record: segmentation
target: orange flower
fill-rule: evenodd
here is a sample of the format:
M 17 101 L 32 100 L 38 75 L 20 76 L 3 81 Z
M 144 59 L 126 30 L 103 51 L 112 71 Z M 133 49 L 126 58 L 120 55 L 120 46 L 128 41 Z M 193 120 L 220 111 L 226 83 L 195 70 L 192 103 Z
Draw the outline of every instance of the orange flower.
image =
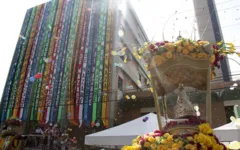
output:
M 169 59 L 173 57 L 172 52 L 165 52 L 164 55 L 165 57 L 169 58 Z
M 200 59 L 203 59 L 208 57 L 206 53 L 198 53 L 197 57 Z
M 191 44 L 189 47 L 188 45 L 188 50 L 191 51 L 193 51 L 194 48 Z
M 183 47 L 181 46 L 177 46 L 176 52 L 177 51 L 178 53 L 182 52 Z
M 183 48 L 183 53 L 184 55 L 188 55 L 189 54 L 189 50 L 185 48 L 184 50 Z
M 186 47 L 190 46 L 189 45 L 189 43 L 190 42 L 187 41 L 183 42 L 183 46 Z

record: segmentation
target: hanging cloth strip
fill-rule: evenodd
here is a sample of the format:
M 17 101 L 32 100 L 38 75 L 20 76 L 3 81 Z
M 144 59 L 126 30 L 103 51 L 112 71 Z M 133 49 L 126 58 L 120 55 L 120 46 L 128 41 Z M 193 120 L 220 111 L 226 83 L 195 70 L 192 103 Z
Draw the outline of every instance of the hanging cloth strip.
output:
M 57 90 L 53 93 L 56 94 L 56 97 L 53 96 L 52 98 L 56 98 L 55 101 L 55 107 L 57 112 L 53 113 L 52 123 L 53 121 L 53 123 L 57 122 L 58 117 L 57 119 L 59 113 L 61 113 L 58 108 L 59 108 L 60 102 L 61 92 L 61 88 L 63 84 L 62 81 L 63 81 L 64 65 L 65 65 L 67 49 L 69 33 L 71 21 L 72 12 L 73 8 L 73 0 L 69 0 L 67 6 L 65 13 L 66 17 L 65 23 L 64 21 L 64 26 L 63 31 L 61 37 L 60 50 L 61 48 L 62 53 L 59 58 L 57 63 L 59 67 L 56 67 L 58 76 L 58 80 L 55 81 L 55 83 L 57 82 L 59 83 L 54 85 L 56 86 L 54 88 Z M 54 76 L 56 75 L 55 73 Z
M 70 8 L 71 5 L 70 5 L 69 1 L 65 1 L 64 6 L 64 10 L 61 15 L 62 17 L 61 24 L 59 25 L 58 32 L 58 38 L 59 38 L 54 48 L 53 60 L 56 61 L 52 63 L 54 63 L 53 70 L 53 74 L 51 71 L 50 79 L 49 83 L 51 83 L 51 87 L 49 91 L 49 94 L 47 99 L 52 100 L 52 107 L 50 113 L 50 119 L 49 117 L 50 123 L 53 123 L 54 116 L 56 119 L 57 108 L 58 106 L 56 105 L 57 101 L 57 91 L 60 75 L 60 69 L 63 55 L 65 40 L 65 35 L 67 28 L 69 17 L 68 12 Z
M 83 111 L 85 100 L 84 102 L 85 88 L 86 88 L 85 84 L 86 78 L 86 74 L 88 62 L 88 54 L 92 52 L 91 51 L 89 48 L 90 43 L 91 42 L 89 41 L 93 39 L 89 39 L 93 36 L 93 26 L 94 28 L 93 19 L 93 14 L 91 10 L 92 10 L 93 6 L 93 0 L 87 2 L 88 10 L 87 8 L 88 13 L 87 11 L 89 22 L 89 23 L 86 29 L 87 31 L 85 46 L 83 61 L 83 64 L 81 74 L 80 92 L 80 98 L 79 115 L 79 121 L 80 127 L 84 118 L 83 113 L 84 113 Z M 91 58 L 91 53 L 90 56 Z
M 15 50 L 13 59 L 11 65 L 10 69 L 6 83 L 4 90 L 2 101 L 2 107 L 1 112 L 2 110 L 1 117 L 1 122 L 3 123 L 5 121 L 6 115 L 8 104 L 10 92 L 10 89 L 12 85 L 17 65 L 18 61 L 21 51 L 22 43 L 26 41 L 22 38 L 20 36 Z M 28 9 L 30 10 L 27 10 L 26 15 L 24 19 L 24 20 L 20 34 L 21 36 L 25 36 L 25 34 L 27 30 L 28 25 L 31 15 L 32 9 Z
M 92 103 L 89 96 L 90 96 L 91 80 L 91 68 L 93 67 L 92 64 L 92 59 L 94 51 L 93 51 L 94 33 L 95 29 L 94 31 L 95 17 L 95 7 L 97 6 L 95 2 L 93 0 L 92 2 L 90 18 L 90 21 L 88 31 L 88 37 L 86 43 L 87 41 L 85 52 L 88 51 L 86 56 L 86 54 L 85 53 L 84 62 L 87 62 L 86 67 L 82 73 L 83 74 L 85 74 L 85 83 L 84 95 L 82 95 L 84 98 L 83 120 L 87 123 L 85 124 L 90 125 L 91 121 L 91 116 L 89 119 L 88 114 L 89 109 L 87 108 L 92 107 Z M 85 73 L 84 72 L 85 70 Z M 83 80 L 83 77 L 82 78 Z M 90 103 L 90 106 L 89 105 Z
M 104 94 L 103 97 L 103 101 L 106 103 L 103 103 L 102 110 L 103 110 L 102 113 L 103 114 L 102 117 L 104 118 L 105 118 L 105 125 L 107 128 L 109 125 L 109 104 L 110 104 L 109 99 L 110 94 L 109 96 L 111 81 L 110 83 L 112 74 L 111 72 L 112 62 L 112 55 L 111 53 L 113 49 L 113 43 L 114 25 L 114 15 L 115 7 L 114 2 L 115 1 L 111 0 L 109 2 L 109 16 L 108 20 L 110 25 L 110 35 L 107 35 L 107 40 L 109 40 L 108 45 L 109 43 L 108 58 L 107 60 L 106 58 L 104 59 L 108 61 L 107 63 L 106 61 L 106 65 L 108 63 L 108 65 L 105 70 L 106 70 L 106 73 L 104 70 L 104 81 L 103 85 L 104 89 L 102 90 L 105 90 L 107 94 Z M 108 69 L 108 73 L 107 74 L 107 69 Z M 105 47 L 106 49 L 108 48 L 106 47 Z M 103 116 L 105 114 L 105 117 Z M 110 119 L 114 119 L 112 118 L 110 118 Z M 107 30 L 109 30 L 108 28 Z M 105 111 L 105 113 L 103 112 Z
M 54 68 L 54 64 L 56 60 L 57 50 L 58 50 L 57 47 L 59 43 L 58 41 L 59 41 L 61 31 L 60 31 L 62 24 L 63 20 L 64 12 L 66 5 L 66 1 L 62 0 L 60 0 L 58 5 L 57 14 L 55 20 L 53 32 L 52 37 L 52 41 L 50 45 L 50 51 L 48 56 L 51 60 L 52 61 L 48 63 L 46 67 L 46 70 L 49 70 L 44 73 L 44 77 L 46 73 L 46 80 L 43 82 L 47 84 L 46 85 L 45 89 L 47 89 L 45 97 L 42 98 L 45 99 L 46 99 L 45 106 L 43 113 L 43 122 L 48 123 L 50 115 L 52 102 L 51 96 L 52 94 L 52 81 Z M 42 88 L 44 88 L 43 86 Z
M 105 37 L 106 28 L 107 4 L 106 0 L 102 0 L 101 4 L 102 4 L 100 12 L 100 18 L 98 38 L 98 42 L 96 63 L 96 68 L 94 78 L 94 94 L 93 101 L 92 122 L 95 122 L 97 118 L 98 119 L 101 119 L 101 100 L 102 90 L 101 92 L 102 85 L 102 81 L 103 57 L 104 53 Z
M 71 64 L 72 57 L 74 45 L 76 35 L 77 31 L 77 25 L 79 18 L 80 20 L 79 12 L 81 12 L 82 2 L 81 5 L 79 0 L 75 0 L 74 3 L 74 5 L 72 17 L 71 19 L 72 19 L 70 27 L 68 43 L 66 58 L 64 71 L 63 78 L 63 84 L 61 90 L 60 104 L 59 106 L 58 121 L 64 118 L 61 118 L 66 115 L 63 112 L 65 112 L 67 107 L 65 107 L 66 105 L 66 100 L 69 101 L 69 99 L 67 99 L 68 85 L 68 80 L 71 80 L 67 77 L 69 77 Z M 67 117 L 68 116 L 69 117 L 72 115 L 68 113 Z M 64 111 L 63 110 L 64 108 Z
M 63 0 L 59 0 L 58 2 L 56 14 L 53 27 L 51 36 L 50 41 L 51 41 L 50 44 L 47 57 L 42 59 L 45 59 L 45 69 L 43 75 L 43 79 L 41 89 L 40 100 L 42 103 L 40 107 L 39 105 L 41 111 L 39 114 L 39 120 L 45 123 L 46 119 L 45 120 L 45 115 L 47 112 L 46 103 L 48 104 L 49 102 L 47 98 L 47 96 L 49 89 L 49 85 L 48 83 L 50 76 L 49 76 L 52 63 L 50 62 L 54 61 L 52 57 L 54 52 L 54 45 L 57 41 L 57 32 L 56 34 L 58 27 L 58 23 L 60 18 L 61 12 L 63 5 Z
M 21 94 L 21 98 L 20 107 L 18 110 L 18 114 L 17 117 L 23 120 L 26 120 L 23 117 L 23 115 L 24 109 L 28 109 L 28 107 L 24 107 L 27 105 L 25 105 L 26 101 L 26 96 L 29 82 L 30 74 L 32 68 L 33 62 L 34 56 L 35 58 L 36 51 L 36 47 L 39 36 L 40 31 L 43 19 L 45 7 L 45 5 L 41 5 L 40 8 L 41 6 L 40 14 L 36 17 L 37 19 L 37 23 L 36 36 L 33 42 L 32 48 L 30 49 L 32 49 L 30 58 L 24 61 L 28 61 L 28 65 L 26 69 L 27 69 L 26 76 L 24 81 L 25 81 L 23 86 L 23 90 Z
M 99 23 L 100 25 L 100 17 L 101 1 L 96 1 L 94 5 L 94 13 L 95 17 L 94 24 L 94 35 L 93 50 L 92 55 L 93 53 L 92 60 L 91 74 L 90 83 L 90 87 L 89 98 L 85 98 L 85 99 L 89 99 L 88 104 L 87 120 L 87 124 L 90 124 L 92 120 L 89 119 L 92 119 L 93 102 L 94 86 L 94 81 L 96 66 L 97 49 L 98 45 L 98 36 L 100 28 Z M 90 69 L 89 67 L 88 69 Z
M 50 40 L 49 39 L 51 36 L 52 28 L 55 16 L 57 5 L 57 0 L 54 0 L 49 3 L 51 3 L 51 7 L 49 16 L 48 18 L 47 27 L 44 33 L 44 37 L 42 46 L 41 57 L 38 62 L 37 71 L 36 73 L 43 73 L 45 68 L 45 63 L 43 59 L 47 57 Z M 37 120 L 39 120 L 40 113 L 42 113 L 40 109 L 41 105 L 42 105 L 42 101 L 40 101 L 40 95 L 42 83 L 42 79 L 38 79 L 40 80 L 36 80 L 35 85 L 36 83 L 36 87 L 34 89 L 34 94 L 33 98 L 34 98 L 36 102 L 35 107 L 35 111 L 37 111 L 35 115 L 36 115 Z
M 74 48 L 74 53 L 72 59 L 71 74 L 70 73 L 71 82 L 69 79 L 69 90 L 70 104 L 68 107 L 68 112 L 71 114 L 69 119 L 73 122 L 71 123 L 77 124 L 74 111 L 75 102 L 76 96 L 76 88 L 77 72 L 77 67 L 79 59 L 80 48 L 82 32 L 84 22 L 85 9 L 86 1 L 84 0 L 81 1 L 81 7 L 82 5 L 81 11 L 79 11 L 78 17 L 79 17 L 78 21 L 79 21 L 77 25 L 77 31 Z
M 112 26 L 113 12 L 113 1 L 111 0 L 109 0 L 108 9 L 107 27 L 106 38 L 105 52 L 104 63 L 104 69 L 103 75 L 104 73 L 103 80 L 103 94 L 104 92 L 102 99 L 102 116 L 103 122 L 106 127 L 108 127 L 108 108 L 107 103 L 109 99 L 108 88 L 109 82 L 110 84 L 109 75 L 109 69 L 111 66 L 109 64 L 109 60 L 111 55 L 110 50 L 111 52 L 110 47 L 111 39 L 112 33 L 111 35 L 112 29 L 111 31 Z
M 21 53 L 19 57 L 15 74 L 11 91 L 11 93 L 8 106 L 7 114 L 6 119 L 10 118 L 12 114 L 14 103 L 15 98 L 17 91 L 17 89 L 20 77 L 21 70 L 25 53 L 25 52 L 27 48 L 28 41 L 31 33 L 30 33 L 32 29 L 32 27 L 34 20 L 37 9 L 38 8 L 34 7 L 32 12 L 31 15 L 27 29 L 25 36 L 26 39 L 25 40 L 24 44 L 23 44 L 21 49 Z
M 30 58 L 32 54 L 33 52 L 34 54 L 34 49 L 32 48 L 37 37 L 37 32 L 36 32 L 38 28 L 39 24 L 39 18 L 42 8 L 43 5 L 41 5 L 37 7 L 37 9 L 34 20 L 32 27 L 31 33 L 29 38 L 28 45 L 26 50 L 25 55 L 21 69 L 21 73 L 19 81 L 19 85 L 18 86 L 16 95 L 15 100 L 15 104 L 13 112 L 13 117 L 19 117 L 19 113 L 21 100 L 21 97 L 24 85 L 25 79 L 27 73 L 27 69 L 30 62 L 31 61 Z
M 45 26 L 46 26 L 51 4 L 50 3 L 46 3 L 45 6 L 42 23 L 41 24 L 39 33 L 35 48 L 36 49 L 35 51 L 36 53 L 33 59 L 33 60 L 30 73 L 30 77 L 35 75 L 37 71 L 37 69 L 38 61 L 39 61 L 43 44 L 42 43 L 44 35 L 45 30 L 46 30 Z M 36 81 L 34 82 L 29 82 L 26 93 L 25 104 L 24 104 L 25 106 L 30 105 L 32 105 L 28 108 L 31 109 L 31 114 L 30 118 L 31 120 L 36 119 L 33 116 L 34 113 L 35 99 L 33 99 L 33 92 L 36 85 L 35 82 L 38 82 Z M 27 118 L 28 110 L 27 106 L 23 111 L 23 115 L 24 121 Z M 32 102 L 31 104 L 29 103 Z
M 47 93 L 47 97 L 46 100 L 48 104 L 47 110 L 43 112 L 44 114 L 44 118 L 45 122 L 48 122 L 49 119 L 51 124 L 52 122 L 53 113 L 56 113 L 55 105 L 54 104 L 55 102 L 52 96 L 53 96 L 53 90 L 55 82 L 55 73 L 57 76 L 58 74 L 58 73 L 56 74 L 57 70 L 57 68 L 56 68 L 58 64 L 59 59 L 59 55 L 61 54 L 60 48 L 61 36 L 64 26 L 64 24 L 63 23 L 66 17 L 65 13 L 67 4 L 69 2 L 65 1 L 64 0 L 62 7 L 62 9 L 60 5 L 58 8 L 59 9 L 61 9 L 60 20 L 58 24 L 56 26 L 58 27 L 54 29 L 57 29 L 55 37 L 52 38 L 55 38 L 55 40 L 53 48 L 54 48 L 52 56 L 52 60 L 49 75 L 49 80 L 47 86 L 49 86 L 49 89 Z M 53 35 L 54 36 L 54 33 Z
M 76 105 L 75 110 L 76 118 L 77 118 L 80 125 L 82 124 L 82 115 L 80 118 L 80 113 L 81 113 L 80 109 L 80 105 L 83 105 L 83 102 L 80 102 L 80 88 L 84 88 L 84 84 L 83 86 L 81 83 L 81 75 L 83 64 L 84 53 L 85 47 L 85 42 L 87 37 L 88 25 L 89 21 L 90 13 L 87 9 L 88 8 L 91 6 L 91 1 L 87 1 L 86 6 L 85 8 L 84 6 L 85 14 L 84 19 L 84 23 L 82 32 L 81 43 L 80 53 L 78 65 L 77 77 L 76 94 Z M 82 85 L 83 87 L 81 87 Z

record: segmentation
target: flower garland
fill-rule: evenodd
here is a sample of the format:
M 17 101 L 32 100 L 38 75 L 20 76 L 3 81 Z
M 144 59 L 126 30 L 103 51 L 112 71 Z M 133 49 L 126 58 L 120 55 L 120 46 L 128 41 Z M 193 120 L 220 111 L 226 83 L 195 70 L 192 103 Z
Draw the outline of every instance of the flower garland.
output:
M 198 133 L 179 135 L 172 135 L 168 133 L 157 131 L 147 134 L 143 136 L 139 136 L 135 139 L 132 142 L 132 146 L 125 146 L 121 149 L 124 150 L 170 150 L 168 149 L 175 150 L 209 150 L 207 149 L 216 150 L 226 150 L 227 148 L 222 144 L 218 141 L 217 137 L 213 135 L 213 131 L 210 126 L 209 124 L 205 123 L 198 126 L 199 131 Z
M 150 62 L 148 62 L 148 70 L 152 67 L 158 66 L 166 62 L 166 60 L 174 58 L 178 55 L 180 54 L 188 56 L 195 59 L 209 59 L 212 69 L 212 79 L 216 76 L 215 71 L 214 73 L 215 67 L 220 68 L 220 66 L 219 62 L 224 59 L 224 57 L 228 54 L 232 54 L 237 53 L 240 57 L 240 53 L 235 52 L 236 48 L 235 47 L 232 43 L 227 43 L 219 42 L 216 44 L 210 44 L 210 42 L 206 41 L 200 41 L 202 40 L 194 41 L 194 40 L 182 38 L 174 42 L 168 42 L 168 41 L 152 43 L 144 43 L 144 46 L 140 47 L 137 51 L 137 55 L 141 58 L 142 55 L 145 59 L 154 59 L 154 65 Z M 150 54 L 151 55 L 146 55 L 146 54 Z

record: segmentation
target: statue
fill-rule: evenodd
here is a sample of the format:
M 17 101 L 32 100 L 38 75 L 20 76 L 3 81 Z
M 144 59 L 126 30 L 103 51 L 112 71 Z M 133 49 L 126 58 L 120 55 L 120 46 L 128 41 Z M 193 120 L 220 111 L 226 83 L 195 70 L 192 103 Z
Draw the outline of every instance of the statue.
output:
M 175 113 L 175 118 L 181 118 L 189 116 L 194 116 L 195 114 L 194 108 L 188 97 L 183 85 L 184 84 L 180 84 L 178 89 L 179 89 L 177 101 L 177 103 L 174 107 Z

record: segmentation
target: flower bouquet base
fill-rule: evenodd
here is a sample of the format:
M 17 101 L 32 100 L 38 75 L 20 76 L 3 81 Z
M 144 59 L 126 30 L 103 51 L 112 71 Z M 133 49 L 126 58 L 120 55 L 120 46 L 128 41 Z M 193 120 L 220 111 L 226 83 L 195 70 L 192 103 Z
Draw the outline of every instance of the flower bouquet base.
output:
M 134 138 L 131 146 L 125 146 L 121 149 L 124 150 L 223 150 L 228 149 L 223 144 L 219 142 L 219 141 L 215 135 L 213 135 L 213 131 L 210 126 L 210 125 L 206 123 L 202 120 L 196 117 L 192 116 L 187 119 L 183 119 L 183 121 L 172 121 L 170 122 L 165 126 L 163 131 L 159 131 L 159 130 L 146 134 L 142 136 L 138 136 L 135 140 Z

